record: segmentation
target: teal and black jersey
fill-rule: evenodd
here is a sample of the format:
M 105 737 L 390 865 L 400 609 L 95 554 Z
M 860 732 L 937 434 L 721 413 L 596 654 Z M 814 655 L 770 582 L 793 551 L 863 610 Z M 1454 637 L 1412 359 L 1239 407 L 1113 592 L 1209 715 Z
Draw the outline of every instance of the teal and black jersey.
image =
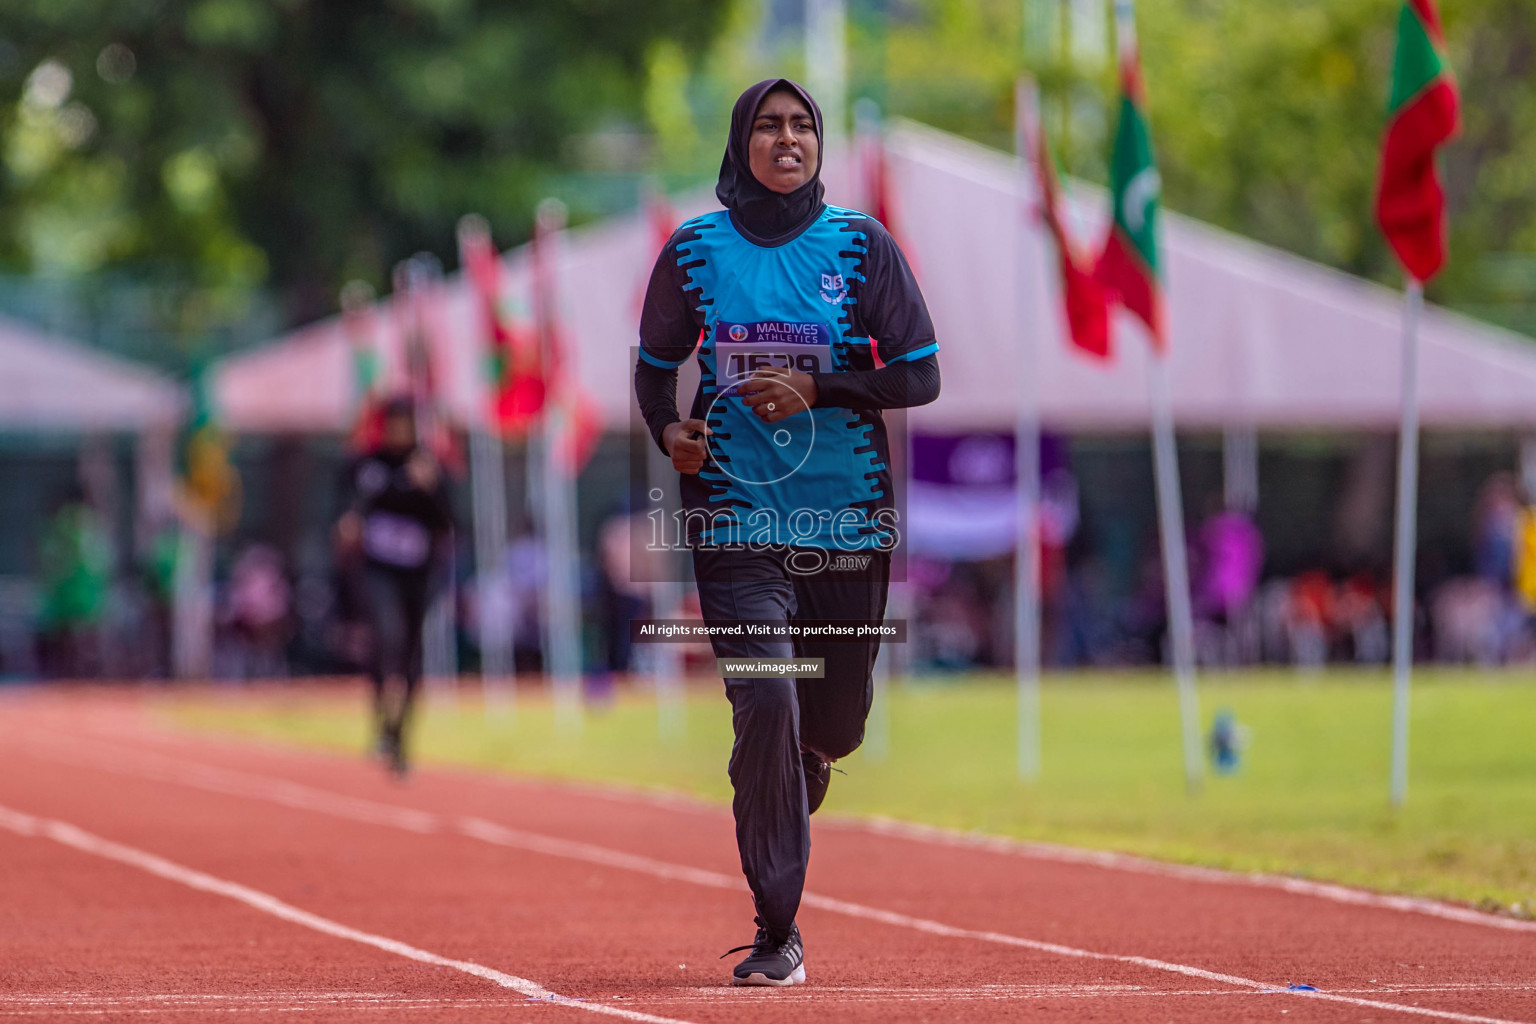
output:
M 895 539 L 889 447 L 880 409 L 913 405 L 934 397 L 892 394 L 892 382 L 907 380 L 903 374 L 868 375 L 879 366 L 918 362 L 933 366 L 932 383 L 936 395 L 936 337 L 926 306 L 908 264 L 881 223 L 857 211 L 827 206 L 804 230 L 777 245 L 765 245 L 746 236 L 724 209 L 686 222 L 670 238 L 653 270 L 640 325 L 642 363 L 669 371 L 697 355 L 702 378 L 690 415 L 711 425 L 710 460 L 699 473 L 681 479 L 689 541 L 694 544 L 783 544 L 841 550 L 889 548 Z M 743 403 L 736 389 L 756 368 L 784 365 L 813 375 L 819 396 L 811 410 L 769 424 Z M 654 411 L 647 408 L 647 419 L 659 437 Z

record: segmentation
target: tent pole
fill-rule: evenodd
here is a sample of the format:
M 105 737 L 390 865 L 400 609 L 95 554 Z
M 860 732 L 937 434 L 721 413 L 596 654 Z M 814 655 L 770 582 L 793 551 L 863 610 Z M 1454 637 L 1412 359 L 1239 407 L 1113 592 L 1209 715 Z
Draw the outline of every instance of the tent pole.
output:
M 568 353 L 558 352 L 557 329 L 559 299 L 553 276 L 561 255 L 566 218 L 565 206 L 557 200 L 547 199 L 539 204 L 536 216 L 535 306 L 550 390 L 545 399 L 542 436 L 544 536 L 548 569 L 545 600 L 548 661 L 545 665 L 553 682 L 555 725 L 563 733 L 578 733 L 582 726 L 581 686 L 583 620 L 579 581 L 580 561 L 578 543 L 573 391 Z
M 173 606 L 172 661 L 174 677 L 181 680 L 206 680 L 212 672 L 213 637 L 213 540 L 211 523 L 204 523 L 195 511 L 189 510 L 179 519 L 173 586 Z
M 582 620 L 578 578 L 579 556 L 576 539 L 576 505 L 574 472 L 569 463 L 571 438 L 564 410 L 555 411 L 544 439 L 544 504 L 548 569 L 547 596 L 550 673 L 553 682 L 556 726 L 563 732 L 579 732 L 582 724 L 581 691 L 581 652 Z
M 1257 510 L 1258 502 L 1257 429 L 1249 423 L 1229 423 L 1223 431 L 1223 485 L 1224 505 L 1227 509 L 1252 514 Z
M 1165 357 L 1156 353 L 1151 356 L 1149 378 L 1151 386 L 1155 475 L 1172 659 L 1179 696 L 1186 784 L 1190 794 L 1201 790 L 1203 767 L 1201 754 L 1198 697 L 1196 690 L 1192 614 L 1188 576 L 1186 542 L 1174 428 Z
M 663 619 L 680 618 L 685 589 L 680 574 L 685 570 L 666 533 L 667 525 L 677 511 L 676 490 L 677 475 L 670 462 L 651 441 L 649 431 L 642 426 L 646 455 L 647 492 L 653 507 L 661 512 L 655 523 L 659 533 L 641 556 L 648 575 L 657 569 L 651 583 L 652 618 Z M 685 659 L 679 646 L 668 641 L 650 645 L 653 649 L 651 665 L 657 708 L 658 737 L 663 744 L 671 744 L 686 733 Z M 640 545 L 631 535 L 631 577 L 635 579 L 636 553 Z
M 1418 328 L 1423 302 L 1422 283 L 1411 280 L 1405 295 L 1401 419 L 1397 496 L 1394 589 L 1393 698 L 1391 772 L 1391 802 L 1395 808 L 1405 804 L 1408 778 L 1407 750 L 1409 735 L 1409 705 L 1413 654 L 1417 489 L 1419 432 L 1418 361 Z
M 1019 397 L 1015 444 L 1015 466 L 1019 504 L 1015 550 L 1015 656 L 1018 718 L 1017 769 L 1020 780 L 1036 781 L 1042 769 L 1041 679 L 1041 615 L 1039 526 L 1041 429 L 1039 412 L 1037 340 L 1029 336 L 1029 296 L 1021 281 L 1015 291 L 1018 301 L 1017 322 Z M 1021 197 L 1016 228 L 1017 274 L 1024 274 L 1029 219 L 1033 216 L 1032 191 L 1028 185 L 1029 140 L 1038 128 L 1038 96 L 1031 79 L 1020 77 L 1015 88 L 1015 120 L 1016 168 Z
M 854 102 L 854 141 L 849 155 L 855 170 L 856 194 L 862 209 L 878 216 L 881 202 L 877 168 L 883 156 L 884 142 L 880 107 L 866 96 Z M 889 691 L 897 649 L 892 643 L 881 643 L 872 674 L 872 702 L 866 721 L 865 740 L 860 748 L 865 758 L 873 762 L 884 761 L 888 755 L 890 743 Z M 904 486 L 903 476 L 909 464 L 907 453 L 899 449 L 910 443 L 903 418 L 897 423 L 897 417 L 901 410 L 887 410 L 884 414 L 890 439 L 892 483 L 898 490 Z M 887 618 L 901 618 L 899 585 L 893 581 L 888 584 Z
M 478 637 L 481 656 L 482 700 L 487 715 L 511 713 L 515 704 L 515 686 L 511 672 L 511 648 L 507 610 L 497 599 L 507 593 L 506 583 L 507 503 L 503 445 L 499 437 L 485 429 L 475 429 L 470 434 L 471 478 L 478 606 Z

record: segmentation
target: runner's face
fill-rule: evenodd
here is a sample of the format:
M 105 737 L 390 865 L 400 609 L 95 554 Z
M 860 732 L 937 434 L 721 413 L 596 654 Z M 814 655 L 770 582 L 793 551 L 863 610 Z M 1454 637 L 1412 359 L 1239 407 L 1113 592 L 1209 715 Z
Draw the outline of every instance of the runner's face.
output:
M 749 143 L 749 166 L 757 180 L 774 192 L 789 194 L 811 179 L 817 168 L 819 148 L 814 119 L 802 100 L 789 91 L 774 91 L 764 98 L 755 115 Z

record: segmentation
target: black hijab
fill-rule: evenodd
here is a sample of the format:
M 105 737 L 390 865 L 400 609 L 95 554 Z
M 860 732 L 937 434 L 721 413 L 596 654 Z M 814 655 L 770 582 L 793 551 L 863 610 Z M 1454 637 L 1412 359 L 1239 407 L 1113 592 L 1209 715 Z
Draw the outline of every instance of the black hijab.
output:
M 824 187 L 820 180 L 824 139 L 822 115 L 818 106 L 805 89 L 789 79 L 780 78 L 761 81 L 745 90 L 736 102 L 732 113 L 730 133 L 716 188 L 717 198 L 728 210 L 736 227 L 753 242 L 769 245 L 780 244 L 796 236 L 820 214 L 823 208 Z M 813 116 L 818 143 L 817 165 L 810 179 L 791 193 L 783 194 L 773 191 L 756 179 L 750 168 L 749 145 L 756 112 L 766 96 L 776 90 L 790 91 L 803 101 Z

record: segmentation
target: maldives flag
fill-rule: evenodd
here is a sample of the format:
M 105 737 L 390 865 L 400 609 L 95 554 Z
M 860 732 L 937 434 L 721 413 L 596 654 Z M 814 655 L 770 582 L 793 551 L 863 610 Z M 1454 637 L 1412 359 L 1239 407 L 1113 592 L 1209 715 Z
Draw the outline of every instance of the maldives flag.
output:
M 467 462 L 459 434 L 453 427 L 442 394 L 442 364 L 448 349 L 448 336 L 445 312 L 447 293 L 442 284 L 440 271 L 434 261 L 430 270 L 413 278 L 411 270 L 406 272 L 404 350 L 407 379 L 416 408 L 417 429 L 421 442 L 451 476 L 462 477 L 467 470 Z
M 488 346 L 487 375 L 490 386 L 490 419 L 502 436 L 522 436 L 531 427 L 543 408 L 546 388 L 536 336 L 506 315 L 501 299 L 501 268 L 486 223 L 476 216 L 461 222 L 459 233 L 461 264 L 467 273 L 478 300 Z
M 905 245 L 884 137 L 878 129 L 867 133 L 861 144 L 860 166 L 864 207 L 886 230 L 906 258 L 915 276 L 921 279 L 922 273 L 915 252 Z M 886 365 L 880 356 L 878 339 L 872 339 L 869 349 L 876 368 Z
M 647 183 L 642 194 L 642 207 L 649 234 L 647 241 L 648 251 L 659 252 L 666 246 L 681 221 L 666 192 L 653 183 Z M 640 318 L 650 279 L 650 263 L 640 262 L 640 274 L 632 302 L 632 309 L 636 322 Z
M 1104 285 L 1087 269 L 1085 257 L 1069 234 L 1061 215 L 1057 169 L 1042 127 L 1037 124 L 1033 139 L 1034 159 L 1042 201 L 1040 213 L 1057 247 L 1062 279 L 1062 291 L 1071 342 L 1077 348 L 1100 359 L 1108 359 L 1111 353 L 1109 317 L 1109 296 Z
M 1118 123 L 1111 156 L 1110 177 L 1113 201 L 1113 222 L 1093 275 L 1118 302 L 1136 314 L 1151 332 L 1154 347 L 1161 353 L 1165 348 L 1164 304 L 1160 279 L 1157 228 L 1161 186 L 1145 112 L 1145 98 L 1139 63 L 1139 55 L 1130 26 L 1122 21 Z
M 559 237 L 563 230 L 563 208 L 558 215 L 548 218 L 541 212 L 536 221 L 531 247 L 531 256 L 535 315 L 548 395 L 546 403 L 546 435 L 555 446 L 555 462 L 562 471 L 573 476 L 583 468 L 595 452 L 602 433 L 601 415 L 572 373 L 568 361 L 569 347 L 559 310 L 558 289 L 556 279 Z
M 1382 148 L 1376 206 L 1377 221 L 1408 274 L 1421 283 L 1428 280 L 1442 268 L 1446 253 L 1445 195 L 1434 160 L 1437 148 L 1459 130 L 1459 98 L 1445 58 L 1443 32 L 1432 0 L 1406 0 L 1400 12 L 1388 110 L 1390 117 Z

